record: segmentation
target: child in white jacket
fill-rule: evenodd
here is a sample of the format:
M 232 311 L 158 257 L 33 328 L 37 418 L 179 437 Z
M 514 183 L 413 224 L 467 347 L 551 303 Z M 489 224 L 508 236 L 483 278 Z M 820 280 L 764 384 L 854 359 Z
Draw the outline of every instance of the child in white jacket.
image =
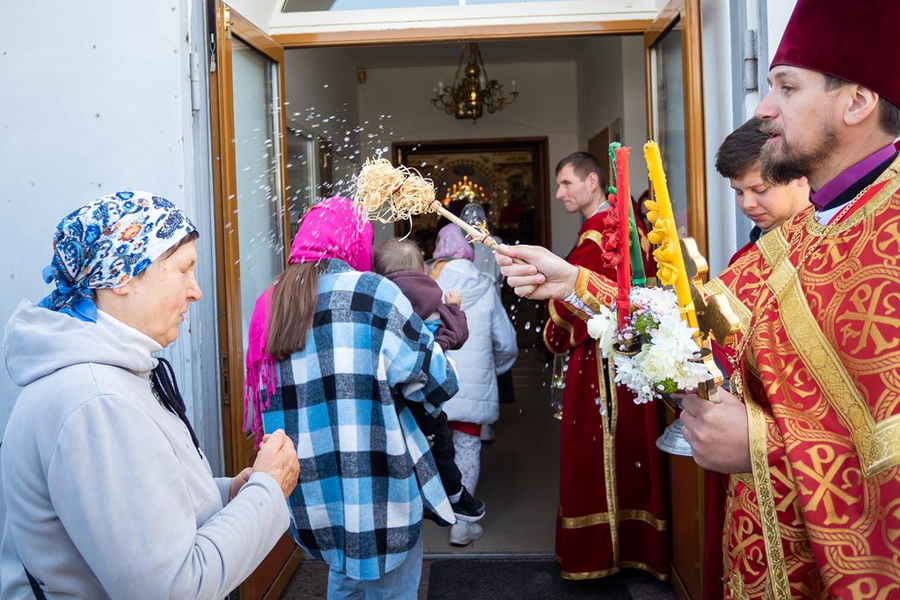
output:
M 499 407 L 496 375 L 509 371 L 518 354 L 515 330 L 503 307 L 495 283 L 472 262 L 474 251 L 457 226 L 450 224 L 440 230 L 434 255 L 435 261 L 431 273 L 442 289 L 459 291 L 469 327 L 469 338 L 462 348 L 447 353 L 456 362 L 459 378 L 459 392 L 443 406 L 452 429 L 457 465 L 461 472 L 464 486 L 473 494 L 480 474 L 481 425 L 495 422 L 499 416 Z M 457 523 L 450 530 L 450 544 L 465 545 L 484 534 L 478 523 Z

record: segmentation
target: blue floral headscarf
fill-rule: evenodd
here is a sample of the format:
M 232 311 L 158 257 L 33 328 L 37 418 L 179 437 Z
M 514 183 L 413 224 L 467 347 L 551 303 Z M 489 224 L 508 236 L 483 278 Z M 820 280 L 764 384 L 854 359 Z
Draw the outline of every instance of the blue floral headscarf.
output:
M 96 322 L 97 311 L 92 290 L 118 288 L 143 271 L 155 260 L 197 229 L 180 209 L 166 199 L 142 191 L 122 191 L 98 199 L 72 212 L 59 223 L 54 234 L 52 262 L 42 272 L 46 283 L 55 282 L 57 288 L 40 302 L 39 306 L 64 313 L 84 321 Z

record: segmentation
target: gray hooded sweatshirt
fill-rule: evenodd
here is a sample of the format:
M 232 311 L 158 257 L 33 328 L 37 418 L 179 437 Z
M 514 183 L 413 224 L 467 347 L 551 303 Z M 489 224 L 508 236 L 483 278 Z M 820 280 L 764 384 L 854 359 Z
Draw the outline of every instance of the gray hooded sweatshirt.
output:
M 199 456 L 183 423 L 157 401 L 148 378 L 157 361 L 151 354 L 162 349 L 155 341 L 100 311 L 97 323 L 88 323 L 23 301 L 7 323 L 4 344 L 5 363 L 14 382 L 23 388 L 12 411 L 0 449 L 0 475 L 6 511 L 0 548 L 0 600 L 32 598 L 24 567 L 38 580 L 47 598 L 223 598 L 253 571 L 289 526 L 288 510 L 279 485 L 270 475 L 255 472 L 234 499 L 228 503 L 230 478 L 213 479 L 207 458 Z

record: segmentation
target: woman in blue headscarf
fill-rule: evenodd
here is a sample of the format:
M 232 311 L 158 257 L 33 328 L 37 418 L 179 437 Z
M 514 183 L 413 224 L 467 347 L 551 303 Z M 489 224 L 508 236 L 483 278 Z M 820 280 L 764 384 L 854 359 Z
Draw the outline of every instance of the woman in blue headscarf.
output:
M 298 462 L 291 441 L 280 431 L 266 438 L 255 464 L 234 478 L 214 478 L 188 420 L 170 364 L 152 355 L 176 340 L 189 305 L 202 297 L 195 275 L 197 231 L 187 216 L 167 200 L 144 192 L 128 191 L 106 196 L 77 209 L 60 222 L 54 234 L 52 263 L 44 270 L 44 279 L 56 288 L 38 304 L 23 300 L 7 324 L 3 351 L 12 381 L 23 387 L 9 418 L 0 455 L 0 481 L 6 508 L 0 552 L 0 600 L 31 597 L 108 598 L 223 598 L 252 572 L 287 529 L 289 521 L 285 498 L 297 483 Z

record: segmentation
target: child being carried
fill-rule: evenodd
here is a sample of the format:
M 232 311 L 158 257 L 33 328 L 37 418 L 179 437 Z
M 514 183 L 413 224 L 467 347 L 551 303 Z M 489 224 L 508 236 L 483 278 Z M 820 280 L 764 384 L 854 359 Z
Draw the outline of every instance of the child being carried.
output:
M 460 308 L 461 298 L 458 292 L 448 291 L 442 302 L 442 289 L 426 272 L 424 260 L 417 246 L 411 242 L 393 239 L 382 243 L 375 248 L 373 260 L 375 272 L 381 274 L 395 283 L 409 300 L 415 313 L 422 318 L 425 324 L 434 335 L 435 341 L 444 351 L 460 349 L 468 338 L 467 319 Z M 438 472 L 457 519 L 462 521 L 475 522 L 485 515 L 484 503 L 471 495 L 461 482 L 461 474 L 455 462 L 455 450 L 445 414 L 441 412 L 436 416 L 432 416 L 422 403 L 406 402 L 407 406 L 422 431 L 431 438 L 432 450 Z

